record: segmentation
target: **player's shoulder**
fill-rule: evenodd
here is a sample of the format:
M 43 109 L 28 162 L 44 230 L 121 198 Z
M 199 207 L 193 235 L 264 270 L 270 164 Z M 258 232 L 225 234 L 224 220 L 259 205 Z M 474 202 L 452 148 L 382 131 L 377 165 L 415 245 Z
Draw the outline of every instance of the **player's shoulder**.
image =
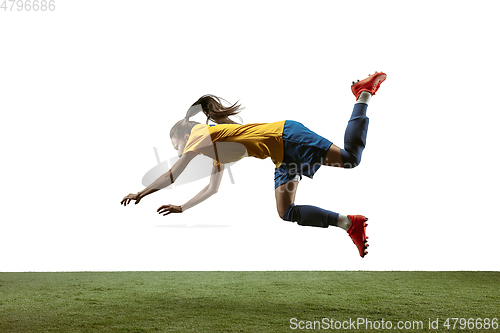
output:
M 205 135 L 209 134 L 209 126 L 205 124 L 196 124 L 191 130 L 191 135 L 195 134 L 198 135 Z
M 198 124 L 194 126 L 193 125 L 192 131 L 195 130 L 199 130 L 204 129 L 208 127 L 208 125 L 204 124 L 200 124 L 202 123 Z

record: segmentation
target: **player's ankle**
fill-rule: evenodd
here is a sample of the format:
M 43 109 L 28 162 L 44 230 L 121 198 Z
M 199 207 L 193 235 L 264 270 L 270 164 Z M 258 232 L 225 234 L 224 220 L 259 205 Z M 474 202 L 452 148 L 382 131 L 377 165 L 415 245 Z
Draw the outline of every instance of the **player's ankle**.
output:
M 362 91 L 360 95 L 359 94 L 357 101 L 356 99 L 356 104 L 359 103 L 363 103 L 368 104 L 372 96 L 372 94 L 370 92 L 366 91 Z
M 350 218 L 348 216 L 342 215 L 339 214 L 337 225 L 337 227 L 339 227 L 345 230 L 346 231 L 348 231 L 352 224 L 352 222 Z

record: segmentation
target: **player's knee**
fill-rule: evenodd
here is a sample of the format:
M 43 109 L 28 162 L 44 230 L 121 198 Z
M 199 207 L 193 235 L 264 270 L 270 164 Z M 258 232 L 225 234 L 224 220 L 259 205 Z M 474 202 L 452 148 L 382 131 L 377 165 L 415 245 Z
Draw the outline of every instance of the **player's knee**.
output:
M 278 208 L 278 213 L 281 219 L 285 220 L 286 221 L 295 221 L 294 216 L 294 210 L 295 204 L 293 203 L 285 209 L 281 208 L 282 207 Z
M 347 169 L 352 169 L 358 166 L 361 162 L 362 161 L 358 159 L 354 159 L 348 162 L 349 163 L 344 163 L 344 168 Z
M 351 169 L 357 167 L 361 162 L 361 154 L 355 154 L 352 152 L 343 149 L 341 152 L 342 160 L 343 164 L 343 168 L 347 169 Z
M 284 208 L 280 207 L 278 207 L 278 214 L 281 219 L 285 219 L 284 218 L 288 207 Z

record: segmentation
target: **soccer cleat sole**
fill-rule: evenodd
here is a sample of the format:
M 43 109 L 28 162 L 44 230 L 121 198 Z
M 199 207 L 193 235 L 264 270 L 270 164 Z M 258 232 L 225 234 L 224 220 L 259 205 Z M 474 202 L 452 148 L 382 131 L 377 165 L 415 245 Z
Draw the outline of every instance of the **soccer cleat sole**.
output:
M 367 248 L 369 247 L 369 245 L 367 239 L 368 237 L 365 236 L 364 244 L 363 254 L 362 258 L 368 254 Z M 365 218 L 365 221 L 363 226 L 365 229 L 365 234 L 366 236 L 366 227 L 369 225 L 366 223 L 368 220 L 368 218 Z
M 369 247 L 368 240 L 367 242 L 368 237 L 366 235 L 366 230 L 368 218 L 361 215 L 357 215 L 353 216 L 349 215 L 350 220 L 351 218 L 352 224 L 350 228 L 349 227 L 348 233 L 353 242 L 356 246 L 361 257 L 364 258 L 364 256 L 368 254 L 367 248 Z

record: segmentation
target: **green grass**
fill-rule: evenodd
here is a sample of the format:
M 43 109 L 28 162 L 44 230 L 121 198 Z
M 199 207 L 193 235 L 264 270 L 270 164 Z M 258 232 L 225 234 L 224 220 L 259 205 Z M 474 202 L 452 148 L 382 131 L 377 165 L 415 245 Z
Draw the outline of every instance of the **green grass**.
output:
M 376 321 L 384 320 L 394 322 L 420 320 L 424 322 L 426 332 L 429 318 L 500 318 L 500 272 L 281 272 L 272 272 L 111 272 L 59 273 L 0 273 L 0 332 L 246 332 L 287 332 L 300 331 L 290 329 L 290 318 L 310 321 L 331 318 L 341 321 L 360 318 Z M 440 326 L 440 332 L 447 331 Z

